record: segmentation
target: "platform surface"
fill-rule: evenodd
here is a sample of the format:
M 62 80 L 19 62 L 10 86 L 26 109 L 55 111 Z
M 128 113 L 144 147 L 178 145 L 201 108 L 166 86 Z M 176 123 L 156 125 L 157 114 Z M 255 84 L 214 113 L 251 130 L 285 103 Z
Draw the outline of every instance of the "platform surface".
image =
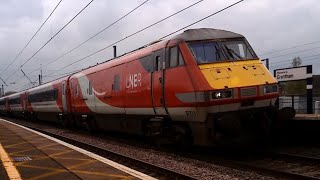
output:
M 75 146 L 70 145 L 70 147 L 60 143 L 41 135 L 10 123 L 4 120 L 0 119 L 0 152 L 2 148 L 0 167 L 0 179 L 5 178 L 9 178 L 2 172 L 5 171 L 11 179 L 46 179 L 44 180 L 57 179 L 71 180 L 80 179 L 153 179 L 153 178 L 144 174 L 120 165 L 117 168 L 117 163 L 111 161 L 111 164 L 106 164 L 111 160 L 104 159 L 101 157 L 92 156 L 72 148 Z
M 320 114 L 296 114 L 295 118 L 293 119 L 296 120 L 320 120 Z
M 9 180 L 9 177 L 7 175 L 6 168 L 5 170 L 3 163 L 2 165 L 2 161 L 0 161 L 0 180 Z

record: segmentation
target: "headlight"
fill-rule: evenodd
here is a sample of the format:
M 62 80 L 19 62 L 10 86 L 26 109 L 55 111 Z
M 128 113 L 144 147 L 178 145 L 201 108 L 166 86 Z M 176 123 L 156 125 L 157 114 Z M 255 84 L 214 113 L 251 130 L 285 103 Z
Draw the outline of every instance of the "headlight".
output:
M 278 91 L 278 85 L 276 84 L 272 84 L 274 85 L 266 85 L 264 88 L 264 94 L 277 93 Z
M 231 98 L 232 96 L 232 91 L 230 90 L 222 90 L 220 91 L 213 91 L 212 94 L 212 99 L 220 99 Z

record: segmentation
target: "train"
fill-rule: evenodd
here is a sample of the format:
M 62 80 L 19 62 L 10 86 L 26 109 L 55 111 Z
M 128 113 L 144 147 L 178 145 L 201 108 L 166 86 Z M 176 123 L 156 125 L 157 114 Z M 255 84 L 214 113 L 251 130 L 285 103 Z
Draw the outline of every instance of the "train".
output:
M 278 88 L 278 83 L 256 54 L 244 36 L 230 31 L 210 28 L 200 28 L 198 29 L 189 29 L 171 38 L 154 42 L 128 53 L 72 74 L 38 86 L 7 96 L 0 98 L 0 113 L 3 115 L 20 117 L 37 121 L 42 120 L 60 122 L 65 128 L 77 127 L 85 128 L 91 131 L 101 130 L 146 136 L 161 142 L 210 146 L 227 139 L 236 139 L 243 136 L 248 137 L 258 137 L 267 136 L 275 125 L 283 119 L 292 118 L 292 114 L 285 110 L 278 109 L 276 103 L 279 95 Z

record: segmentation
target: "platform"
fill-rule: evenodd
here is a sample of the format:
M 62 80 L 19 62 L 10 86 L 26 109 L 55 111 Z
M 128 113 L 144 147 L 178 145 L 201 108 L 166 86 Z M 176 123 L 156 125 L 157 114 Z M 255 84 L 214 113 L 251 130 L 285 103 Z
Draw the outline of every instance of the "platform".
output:
M 154 178 L 102 157 L 56 139 L 23 127 L 11 123 L 0 118 L 0 175 L 0 179 L 4 179 L 8 178 L 17 180 L 22 179 L 43 179 L 47 180 L 54 179 L 63 179 L 67 180 L 84 179 L 154 179 Z
M 296 120 L 320 120 L 320 114 L 296 114 L 295 118 L 293 119 Z

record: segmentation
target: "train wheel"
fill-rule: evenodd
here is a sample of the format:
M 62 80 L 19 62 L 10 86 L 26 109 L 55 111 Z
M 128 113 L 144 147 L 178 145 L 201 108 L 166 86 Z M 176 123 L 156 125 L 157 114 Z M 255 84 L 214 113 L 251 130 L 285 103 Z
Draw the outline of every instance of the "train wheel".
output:
M 96 124 L 94 119 L 87 119 L 83 120 L 83 125 L 86 130 L 91 134 L 94 133 L 97 128 L 96 129 Z
M 68 120 L 63 118 L 63 119 L 60 120 L 60 124 L 61 124 L 63 128 L 68 128 L 69 126 L 68 121 L 67 123 Z

